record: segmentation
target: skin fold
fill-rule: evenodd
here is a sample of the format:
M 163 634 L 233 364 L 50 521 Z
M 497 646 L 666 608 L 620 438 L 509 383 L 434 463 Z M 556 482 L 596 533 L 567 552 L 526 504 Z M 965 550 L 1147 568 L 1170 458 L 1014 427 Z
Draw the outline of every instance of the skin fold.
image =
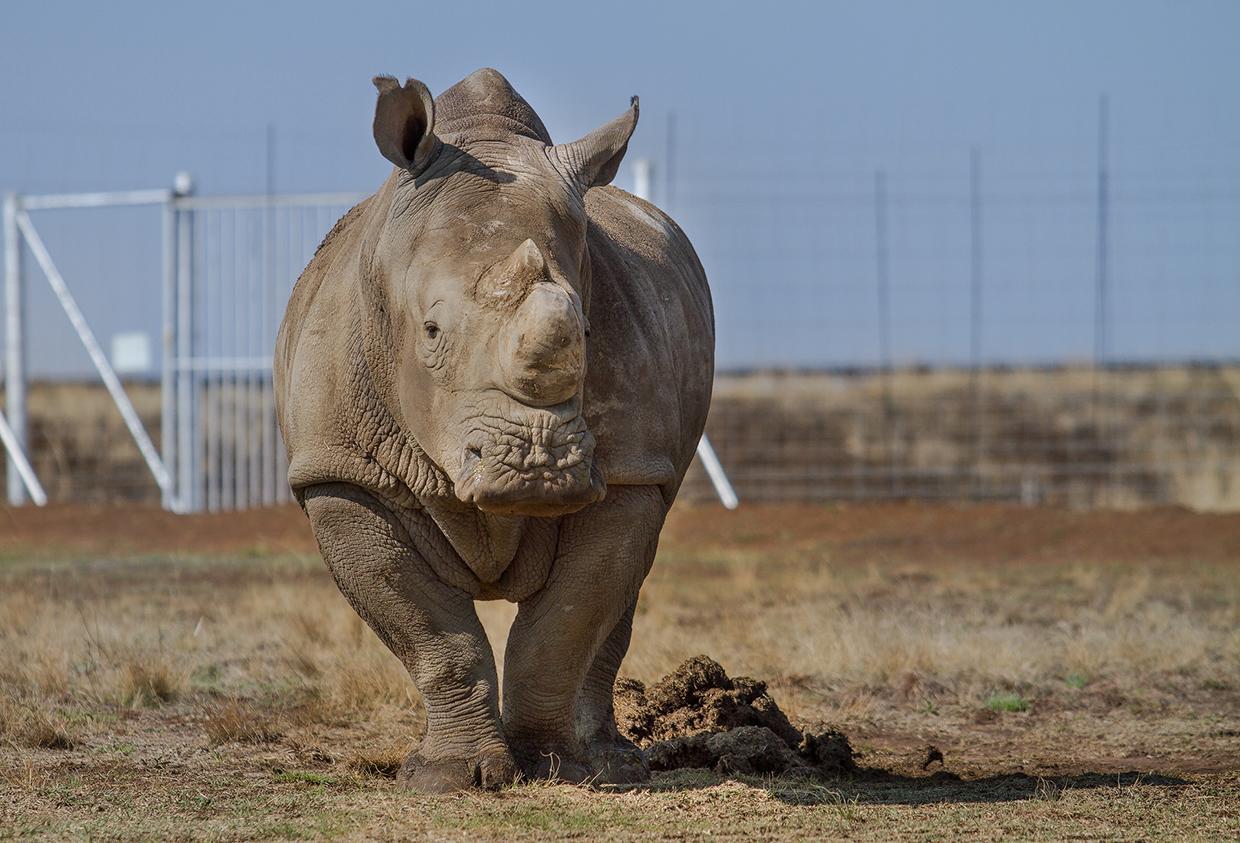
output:
M 479 70 L 434 99 L 422 82 L 379 77 L 374 132 L 377 147 L 395 168 L 376 193 L 348 212 L 326 237 L 295 287 L 277 340 L 274 375 L 281 428 L 289 455 L 289 481 L 312 524 L 323 558 L 345 598 L 408 669 L 428 708 L 427 734 L 403 765 L 402 782 L 428 793 L 502 785 L 518 776 L 627 783 L 649 777 L 642 752 L 617 734 L 612 707 L 613 682 L 629 643 L 634 606 L 655 554 L 659 532 L 702 434 L 713 380 L 714 318 L 705 274 L 684 233 L 661 210 L 610 185 L 638 120 L 638 105 L 576 142 L 554 146 L 537 115 L 497 71 Z M 502 706 L 494 656 L 474 610 L 474 600 L 505 599 L 519 604 L 506 648 Z

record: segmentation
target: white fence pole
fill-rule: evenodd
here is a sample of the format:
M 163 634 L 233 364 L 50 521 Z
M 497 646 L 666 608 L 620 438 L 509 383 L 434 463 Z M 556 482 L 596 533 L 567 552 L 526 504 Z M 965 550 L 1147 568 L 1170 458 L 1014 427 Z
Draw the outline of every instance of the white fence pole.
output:
M 175 424 L 176 300 L 176 280 L 175 211 L 171 196 L 161 209 L 162 265 L 163 283 L 162 298 L 161 367 L 161 450 L 164 464 L 169 474 L 175 474 L 177 463 L 177 441 Z M 162 507 L 172 510 L 178 498 L 174 488 L 162 492 Z
M 652 194 L 653 170 L 652 162 L 648 159 L 642 158 L 635 161 L 633 165 L 634 175 L 634 194 L 640 198 L 649 201 Z
M 188 173 L 180 172 L 176 177 L 174 212 L 176 298 L 176 417 L 178 498 L 185 511 L 198 511 L 201 507 L 197 468 L 199 463 L 196 415 L 198 377 L 185 366 L 194 353 L 193 286 L 193 251 L 192 212 L 183 206 L 186 198 L 193 192 L 193 181 Z
M 732 510 L 738 507 L 739 499 L 708 438 L 703 434 L 697 446 L 697 455 L 704 467 L 718 497 L 725 508 Z M 651 162 L 647 159 L 637 159 L 634 163 L 634 195 L 649 201 L 653 176 Z
M 8 454 L 8 464 L 17 475 L 34 503 L 40 507 L 47 504 L 47 496 L 18 442 L 13 430 L 5 418 L 4 414 L 0 413 L 0 448 Z
M 5 410 L 9 421 L 5 426 L 10 435 L 6 437 L 5 446 L 10 455 L 7 465 L 7 501 L 14 506 L 22 504 L 29 484 L 25 481 L 20 464 L 26 460 L 27 436 L 25 345 L 23 333 L 24 299 L 21 246 L 17 217 L 20 201 L 16 193 L 5 194 L 3 206 L 4 266 L 5 356 Z
M 730 510 L 736 509 L 739 504 L 739 500 L 708 438 L 704 434 L 698 443 L 697 456 L 701 461 L 723 505 Z
M 92 361 L 104 384 L 117 406 L 129 430 L 162 492 L 172 495 L 172 480 L 125 391 L 80 310 L 39 235 L 25 211 L 18 211 L 17 222 L 20 230 Z

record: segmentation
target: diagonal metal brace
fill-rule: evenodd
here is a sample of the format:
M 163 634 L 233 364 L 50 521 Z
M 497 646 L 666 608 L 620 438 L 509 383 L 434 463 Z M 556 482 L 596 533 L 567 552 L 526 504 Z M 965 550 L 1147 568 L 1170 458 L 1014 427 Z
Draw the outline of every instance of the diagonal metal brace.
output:
M 26 456 L 22 451 L 16 436 L 2 412 L 0 412 L 0 443 L 15 467 L 32 501 L 38 506 L 44 506 L 47 502 L 47 496 L 31 465 Z
M 43 242 L 24 209 L 17 213 L 17 224 L 38 264 L 42 270 L 123 418 L 157 484 L 163 493 L 171 498 L 174 494 L 171 476 L 146 431 L 133 405 L 101 348 Z M 180 511 L 179 502 L 175 502 L 173 508 Z

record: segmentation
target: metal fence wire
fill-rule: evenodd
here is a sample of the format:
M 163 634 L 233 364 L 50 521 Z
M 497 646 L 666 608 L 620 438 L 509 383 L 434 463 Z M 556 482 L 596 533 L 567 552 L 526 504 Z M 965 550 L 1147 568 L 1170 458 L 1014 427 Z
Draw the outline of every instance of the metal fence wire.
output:
M 648 162 L 635 167 L 640 190 L 670 209 L 692 238 L 711 279 L 717 315 L 719 373 L 707 432 L 742 502 L 896 499 L 1003 500 L 1083 506 L 1179 504 L 1208 509 L 1240 508 L 1240 218 L 1240 180 L 1235 173 L 1111 174 L 1102 157 L 1093 171 L 988 175 L 976 150 L 955 172 L 850 171 L 784 173 L 679 169 L 675 192 L 659 189 Z M 144 220 L 145 243 L 162 261 L 141 272 L 162 304 L 160 375 L 127 379 L 123 390 L 169 478 L 165 488 L 98 379 L 34 378 L 27 393 L 13 376 L 26 370 L 24 345 L 56 312 L 31 313 L 23 302 L 46 272 L 22 226 L 12 226 L 19 260 L 6 260 L 6 415 L 51 500 L 157 499 L 182 510 L 230 510 L 288 501 L 284 456 L 275 422 L 270 366 L 275 334 L 294 281 L 329 228 L 359 196 L 198 197 L 183 189 L 142 194 L 164 221 Z M 74 207 L 114 208 L 121 194 L 90 197 L 14 197 L 9 202 L 35 233 L 45 231 L 51 261 L 70 260 L 82 240 L 55 236 L 54 216 Z M 68 289 L 127 282 L 103 268 L 64 273 Z M 693 500 L 716 496 L 699 465 L 694 465 L 683 494 Z M 9 500 L 25 500 L 27 491 L 9 457 Z M 83 301 L 85 322 L 106 324 L 107 310 Z
M 177 445 L 164 451 L 175 465 L 177 498 L 186 509 L 216 511 L 274 504 L 291 500 L 286 480 L 287 463 L 276 420 L 271 364 L 277 330 L 294 282 L 329 229 L 357 197 L 312 196 L 241 199 L 188 199 L 179 203 L 176 213 L 178 269 L 176 295 L 175 407 L 166 437 L 176 437 Z

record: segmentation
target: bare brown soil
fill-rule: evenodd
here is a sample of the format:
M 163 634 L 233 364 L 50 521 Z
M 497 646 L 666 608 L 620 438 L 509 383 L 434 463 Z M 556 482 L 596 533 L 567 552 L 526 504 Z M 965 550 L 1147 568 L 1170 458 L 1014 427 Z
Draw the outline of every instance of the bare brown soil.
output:
M 919 561 L 1171 561 L 1240 562 L 1240 512 L 1212 514 L 1171 507 L 1132 511 L 1075 511 L 1061 508 L 987 504 L 934 505 L 907 503 L 867 504 L 748 504 L 733 513 L 712 505 L 679 505 L 669 516 L 661 541 L 664 548 L 695 550 L 723 548 L 788 555 L 823 548 L 838 562 L 915 556 Z M 78 555 L 85 557 L 167 554 L 309 553 L 316 549 L 306 518 L 295 505 L 224 513 L 177 516 L 150 505 L 98 505 L 56 504 L 45 507 L 0 508 L 0 554 L 39 557 Z

